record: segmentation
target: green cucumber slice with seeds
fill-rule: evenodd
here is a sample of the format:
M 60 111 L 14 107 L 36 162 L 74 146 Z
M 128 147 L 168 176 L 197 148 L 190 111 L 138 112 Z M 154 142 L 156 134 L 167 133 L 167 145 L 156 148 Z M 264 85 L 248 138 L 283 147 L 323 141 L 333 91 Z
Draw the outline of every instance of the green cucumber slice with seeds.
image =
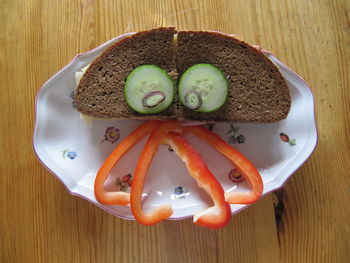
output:
M 152 65 L 143 65 L 134 69 L 128 76 L 125 83 L 124 94 L 128 106 L 138 113 L 145 114 L 153 114 L 161 112 L 170 106 L 174 98 L 174 83 L 170 76 L 160 67 Z
M 220 108 L 226 101 L 228 94 L 228 82 L 223 73 L 216 67 L 210 64 L 196 64 L 186 70 L 181 77 L 178 87 L 178 93 L 181 103 L 192 110 L 200 112 L 211 112 Z

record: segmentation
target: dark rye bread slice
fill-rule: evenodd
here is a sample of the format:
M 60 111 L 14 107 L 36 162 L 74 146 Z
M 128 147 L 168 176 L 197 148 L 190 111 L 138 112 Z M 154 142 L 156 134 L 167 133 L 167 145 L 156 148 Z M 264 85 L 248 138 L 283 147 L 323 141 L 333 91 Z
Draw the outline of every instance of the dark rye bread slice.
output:
M 223 71 L 226 77 L 229 81 L 229 92 L 227 101 L 219 110 L 208 113 L 201 113 L 192 111 L 179 104 L 177 111 L 178 120 L 184 120 L 201 121 L 255 123 L 268 123 L 278 121 L 286 118 L 290 109 L 291 103 L 290 93 L 287 84 L 277 68 L 263 53 L 239 39 L 221 33 L 213 32 L 180 31 L 177 35 L 177 68 L 179 76 L 192 65 L 200 63 L 208 63 L 216 66 Z
M 135 34 L 116 43 L 103 52 L 97 59 L 93 61 L 81 79 L 75 93 L 75 105 L 77 110 L 83 114 L 98 118 L 137 119 L 159 119 L 176 118 L 176 104 L 172 104 L 168 109 L 160 113 L 151 115 L 145 115 L 139 114 L 130 109 L 125 101 L 123 92 L 125 80 L 129 73 L 138 66 L 146 64 L 156 65 L 164 69 L 173 79 L 175 84 L 177 80 L 174 38 L 175 28 L 159 28 L 153 30 L 141 32 Z

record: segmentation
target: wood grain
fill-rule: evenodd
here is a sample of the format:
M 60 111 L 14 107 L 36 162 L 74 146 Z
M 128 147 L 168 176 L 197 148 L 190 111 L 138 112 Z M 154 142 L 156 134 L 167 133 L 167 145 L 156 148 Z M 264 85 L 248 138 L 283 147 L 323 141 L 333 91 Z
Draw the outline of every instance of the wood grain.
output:
M 297 0 L 275 1 L 261 0 L 255 1 L 175 0 L 113 1 L 80 0 L 76 1 L 60 0 L 0 0 L 0 79 L 1 87 L 0 100 L 1 131 L 0 142 L 0 262 L 348 262 L 350 243 L 349 205 L 350 201 L 350 105 L 349 89 L 350 85 L 350 2 L 346 0 L 330 0 L 308 1 Z M 237 34 L 250 43 L 260 44 L 264 48 L 269 50 L 303 77 L 311 86 L 315 97 L 317 122 L 319 135 L 318 145 L 313 155 L 292 177 L 283 190 L 265 197 L 257 203 L 235 216 L 228 227 L 217 231 L 204 229 L 194 226 L 190 220 L 173 222 L 168 221 L 152 227 L 141 226 L 133 221 L 125 221 L 114 217 L 83 200 L 68 194 L 64 186 L 47 171 L 36 159 L 32 148 L 35 96 L 43 83 L 77 54 L 88 50 L 122 33 L 169 25 L 173 25 L 180 29 L 208 29 Z

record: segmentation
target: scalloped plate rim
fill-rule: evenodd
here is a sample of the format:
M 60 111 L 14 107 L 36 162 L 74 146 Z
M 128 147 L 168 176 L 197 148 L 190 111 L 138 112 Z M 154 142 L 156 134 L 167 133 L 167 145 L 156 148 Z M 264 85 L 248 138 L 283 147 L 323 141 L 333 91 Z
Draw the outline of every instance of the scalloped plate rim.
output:
M 75 56 L 70 62 L 51 77 L 42 85 L 35 98 L 35 124 L 33 136 L 32 145 L 36 157 L 41 164 L 62 183 L 70 194 L 84 199 L 92 203 L 98 207 L 120 218 L 128 220 L 134 220 L 134 218 L 118 213 L 104 205 L 94 201 L 74 190 L 75 185 L 71 187 L 57 174 L 50 169 L 42 159 L 40 156 L 40 151 L 36 143 L 37 139 L 37 130 L 39 125 L 38 118 L 38 102 L 43 92 L 45 92 L 50 83 L 59 80 L 60 75 L 64 74 L 67 69 L 72 66 L 74 62 L 78 61 L 80 57 L 89 55 L 99 49 L 103 49 L 116 42 L 134 34 L 135 32 L 126 33 L 112 39 L 86 52 L 81 53 Z M 291 167 L 283 167 L 283 171 L 287 169 L 287 175 L 279 180 L 274 180 L 275 187 L 263 193 L 262 197 L 280 189 L 284 187 L 291 175 L 304 164 L 314 151 L 318 142 L 318 133 L 315 118 L 315 106 L 314 97 L 311 89 L 307 82 L 296 73 L 275 57 L 270 51 L 262 50 L 263 53 L 271 60 L 275 62 L 293 78 L 301 82 L 306 89 L 309 96 L 311 96 L 313 117 L 312 121 L 313 141 L 305 145 L 301 151 L 299 152 L 305 154 L 299 165 L 295 165 Z M 178 217 L 174 218 L 172 217 L 167 220 L 181 220 L 193 217 L 189 215 L 187 216 Z M 240 208 L 232 212 L 232 215 L 238 213 L 252 204 L 248 205 L 244 205 Z

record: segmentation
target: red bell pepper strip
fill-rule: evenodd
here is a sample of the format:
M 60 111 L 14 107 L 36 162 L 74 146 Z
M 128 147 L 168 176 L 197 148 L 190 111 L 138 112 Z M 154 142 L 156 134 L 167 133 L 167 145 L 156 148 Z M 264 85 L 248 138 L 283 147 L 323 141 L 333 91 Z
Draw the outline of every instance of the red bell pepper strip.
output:
M 247 193 L 239 192 L 234 191 L 232 192 L 225 193 L 225 198 L 228 203 L 235 204 L 250 204 L 255 202 L 261 195 L 263 191 L 263 183 L 260 175 L 256 167 L 243 155 L 228 144 L 223 140 L 216 134 L 201 126 L 186 126 L 188 127 L 183 127 L 184 131 L 189 132 L 206 142 L 222 154 L 227 158 L 235 165 L 238 170 L 247 180 L 251 187 L 251 191 Z
M 121 142 L 118 145 L 105 161 L 99 170 L 96 177 L 94 185 L 94 191 L 97 201 L 103 204 L 112 205 L 125 205 L 129 204 L 130 200 L 130 194 L 123 192 L 109 192 L 104 189 L 104 183 L 107 177 L 111 170 L 119 159 L 135 144 L 146 135 L 150 133 L 160 123 L 157 121 L 149 121 L 144 123 L 135 130 L 130 134 Z
M 137 164 L 136 168 L 134 172 L 134 177 L 131 189 L 130 199 L 131 209 L 134 216 L 137 221 L 142 224 L 148 225 L 152 225 L 157 223 L 171 216 L 173 212 L 172 206 L 168 205 L 163 205 L 158 207 L 150 213 L 146 214 L 142 211 L 142 207 L 141 203 L 142 195 L 144 184 L 146 174 L 154 156 L 157 151 L 160 144 L 164 135 L 170 131 L 176 130 L 180 129 L 176 121 L 167 121 L 163 122 L 153 130 L 142 152 Z
M 169 144 L 182 161 L 184 161 L 191 176 L 197 181 L 199 186 L 205 190 L 210 195 L 214 202 L 214 205 L 199 213 L 194 216 L 194 223 L 203 227 L 214 228 L 221 228 L 228 224 L 231 217 L 231 212 L 230 205 L 225 201 L 224 192 L 222 187 L 215 177 L 210 171 L 198 152 L 196 151 L 182 135 L 174 132 L 170 132 L 163 138 L 163 143 Z

